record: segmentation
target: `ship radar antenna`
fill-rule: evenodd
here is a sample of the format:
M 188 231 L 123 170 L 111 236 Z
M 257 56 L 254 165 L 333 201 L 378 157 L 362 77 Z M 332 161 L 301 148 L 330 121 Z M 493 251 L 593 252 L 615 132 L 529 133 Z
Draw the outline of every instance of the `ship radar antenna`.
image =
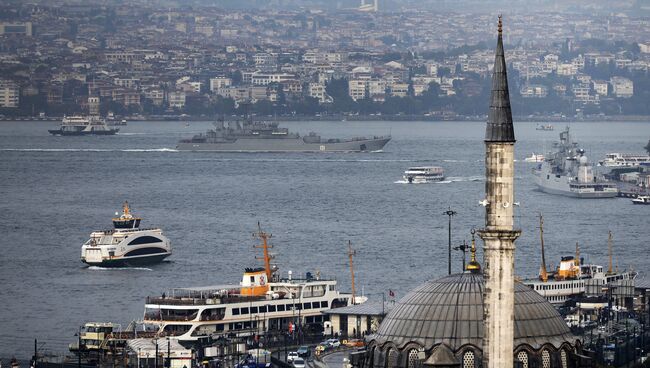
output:
M 351 242 L 349 239 L 348 244 L 348 249 L 349 263 L 351 275 L 351 279 L 352 283 L 351 282 L 352 290 L 352 304 L 356 304 L 355 301 L 355 280 L 353 264 L 353 256 L 356 255 L 356 251 L 352 249 Z
M 543 217 L 541 213 L 539 215 L 540 243 L 541 243 L 541 263 L 539 277 L 543 282 L 547 282 L 548 280 L 548 275 L 546 266 L 545 255 L 544 241 L 543 234 Z
M 611 230 L 610 229 L 608 236 L 608 246 L 609 264 L 607 274 L 607 275 L 611 275 L 614 273 L 613 270 L 613 263 L 612 246 L 613 238 Z
M 479 263 L 476 259 L 476 250 L 475 235 L 476 231 L 473 227 L 471 230 L 471 236 L 472 236 L 470 252 L 471 252 L 471 259 L 469 263 L 466 268 L 467 271 L 476 272 L 480 271 L 481 267 Z
M 272 274 L 274 270 L 271 267 L 270 261 L 275 257 L 269 254 L 269 249 L 274 247 L 268 244 L 268 240 L 273 236 L 263 231 L 262 231 L 260 223 L 258 221 L 258 231 L 255 233 L 253 233 L 253 238 L 260 239 L 263 243 L 260 245 L 255 245 L 254 248 L 263 249 L 263 258 L 256 257 L 256 259 L 264 259 L 264 264 L 265 272 L 268 280 L 272 280 Z

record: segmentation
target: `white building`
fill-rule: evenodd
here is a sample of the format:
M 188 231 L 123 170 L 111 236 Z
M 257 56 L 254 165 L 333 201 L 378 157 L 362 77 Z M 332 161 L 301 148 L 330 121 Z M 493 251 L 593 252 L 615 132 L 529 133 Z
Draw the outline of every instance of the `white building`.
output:
M 17 84 L 12 81 L 0 80 L 0 107 L 12 108 L 16 108 L 19 104 L 19 88 Z
M 608 94 L 608 90 L 609 86 L 607 81 L 599 80 L 593 80 L 592 83 L 593 88 L 596 93 L 601 96 L 607 96 Z
M 567 76 L 572 76 L 576 75 L 578 71 L 578 67 L 575 64 L 571 63 L 559 63 L 561 64 L 557 64 L 556 74 L 558 75 Z
M 426 66 L 426 74 L 430 76 L 435 77 L 437 76 L 438 68 L 438 64 L 436 63 L 427 63 Z
M 186 93 L 183 91 L 173 91 L 175 92 L 170 92 L 168 95 L 168 102 L 170 107 L 175 108 L 182 108 L 185 106 L 186 100 Z
M 220 88 L 227 87 L 232 85 L 232 79 L 227 77 L 216 77 L 210 79 L 210 91 L 213 92 Z
M 368 80 L 364 79 L 352 79 L 354 80 L 349 80 L 348 84 L 349 96 L 355 101 L 367 98 L 367 86 Z
M 295 80 L 295 75 L 287 73 L 253 73 L 251 76 L 251 84 L 258 86 L 264 86 L 268 85 L 272 83 L 281 83 L 292 80 Z
M 309 96 L 318 99 L 320 104 L 332 102 L 332 97 L 327 94 L 326 90 L 326 86 L 321 83 L 313 82 L 309 84 Z
M 531 84 L 521 87 L 520 94 L 525 98 L 545 98 L 548 94 L 548 89 L 546 86 L 537 84 Z
M 612 93 L 617 97 L 624 98 L 628 98 L 633 96 L 633 82 L 629 79 L 622 77 L 613 77 L 610 79 L 610 83 L 612 86 Z

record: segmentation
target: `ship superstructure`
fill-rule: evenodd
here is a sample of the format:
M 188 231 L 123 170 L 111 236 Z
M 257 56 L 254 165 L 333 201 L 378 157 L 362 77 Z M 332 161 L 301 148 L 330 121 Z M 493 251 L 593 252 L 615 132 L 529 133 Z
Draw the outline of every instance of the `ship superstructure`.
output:
M 619 153 L 607 153 L 605 159 L 599 162 L 599 165 L 607 167 L 631 167 L 646 166 L 650 166 L 650 155 L 639 154 Z
M 108 126 L 105 121 L 98 116 L 91 115 L 87 116 L 75 115 L 73 116 L 65 116 L 63 119 L 59 129 L 52 130 L 48 130 L 50 134 L 55 135 L 68 136 L 91 135 L 115 135 L 119 130 L 119 128 L 113 128 Z
M 203 134 L 196 135 L 190 139 L 182 139 L 177 146 L 177 150 L 190 151 L 248 152 L 370 152 L 382 150 L 391 138 L 390 136 L 377 136 L 370 138 L 362 137 L 347 139 L 324 139 L 319 135 L 313 132 L 306 136 L 302 137 L 297 133 L 291 132 L 286 128 L 282 128 L 275 122 L 269 122 L 255 121 L 250 117 L 249 119 L 226 122 L 222 120 L 215 122 L 214 127 Z
M 579 147 L 577 142 L 573 142 L 568 126 L 560 135 L 560 141 L 555 144 L 556 151 L 546 155 L 544 161 L 533 170 L 535 181 L 541 191 L 548 193 L 579 198 L 609 198 L 617 196 L 618 190 L 615 183 L 606 181 L 596 176 L 592 166 L 587 157 L 584 150 Z
M 161 336 L 172 336 L 182 342 L 192 342 L 202 337 L 226 335 L 247 336 L 261 334 L 267 331 L 298 331 L 312 324 L 322 324 L 327 317 L 322 312 L 330 309 L 364 303 L 368 297 L 339 293 L 336 280 L 321 277 L 319 273 L 306 273 L 304 277 L 297 277 L 290 271 L 282 275 L 276 266 L 271 265 L 268 240 L 272 236 L 260 230 L 255 234 L 261 241 L 260 247 L 264 253 L 264 267 L 246 269 L 239 285 L 219 285 L 200 287 L 177 288 L 168 291 L 161 296 L 148 297 L 145 304 L 144 323 L 155 326 Z

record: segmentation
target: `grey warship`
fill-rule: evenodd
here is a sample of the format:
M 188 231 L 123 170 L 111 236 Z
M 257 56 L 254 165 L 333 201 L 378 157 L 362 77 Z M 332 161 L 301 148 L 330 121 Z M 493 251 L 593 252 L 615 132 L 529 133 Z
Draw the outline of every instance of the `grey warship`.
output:
M 555 143 L 557 151 L 548 155 L 542 164 L 533 170 L 535 181 L 540 190 L 547 193 L 579 198 L 607 198 L 616 197 L 618 193 L 616 185 L 598 178 L 594 173 L 593 169 L 583 149 L 579 148 L 578 143 L 573 141 L 568 126 L 560 135 L 560 142 Z
M 251 117 L 242 121 L 226 121 L 220 120 L 214 123 L 214 129 L 210 129 L 206 133 L 196 135 L 189 139 L 184 139 L 179 142 L 176 148 L 181 151 L 247 152 L 370 152 L 382 150 L 391 138 L 390 136 L 376 136 L 369 138 L 362 137 L 347 139 L 324 139 L 314 132 L 302 137 L 297 133 L 291 132 L 286 128 L 281 128 L 277 122 L 254 121 Z

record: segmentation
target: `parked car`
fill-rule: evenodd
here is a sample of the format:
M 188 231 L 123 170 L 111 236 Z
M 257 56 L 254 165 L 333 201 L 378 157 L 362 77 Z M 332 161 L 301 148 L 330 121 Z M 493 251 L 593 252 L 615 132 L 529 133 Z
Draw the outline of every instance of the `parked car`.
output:
M 295 359 L 299 358 L 299 356 L 298 352 L 294 352 L 296 351 L 292 352 L 289 352 L 287 356 L 287 361 L 288 363 L 292 363 Z
M 329 339 L 326 341 L 331 347 L 336 348 L 340 347 L 341 343 L 338 339 Z
M 301 357 L 309 357 L 310 355 L 310 351 L 309 347 L 305 346 L 300 346 L 297 351 L 298 355 Z
M 305 368 L 306 366 L 305 360 L 302 358 L 295 358 L 297 359 L 293 360 L 292 364 L 294 368 Z

